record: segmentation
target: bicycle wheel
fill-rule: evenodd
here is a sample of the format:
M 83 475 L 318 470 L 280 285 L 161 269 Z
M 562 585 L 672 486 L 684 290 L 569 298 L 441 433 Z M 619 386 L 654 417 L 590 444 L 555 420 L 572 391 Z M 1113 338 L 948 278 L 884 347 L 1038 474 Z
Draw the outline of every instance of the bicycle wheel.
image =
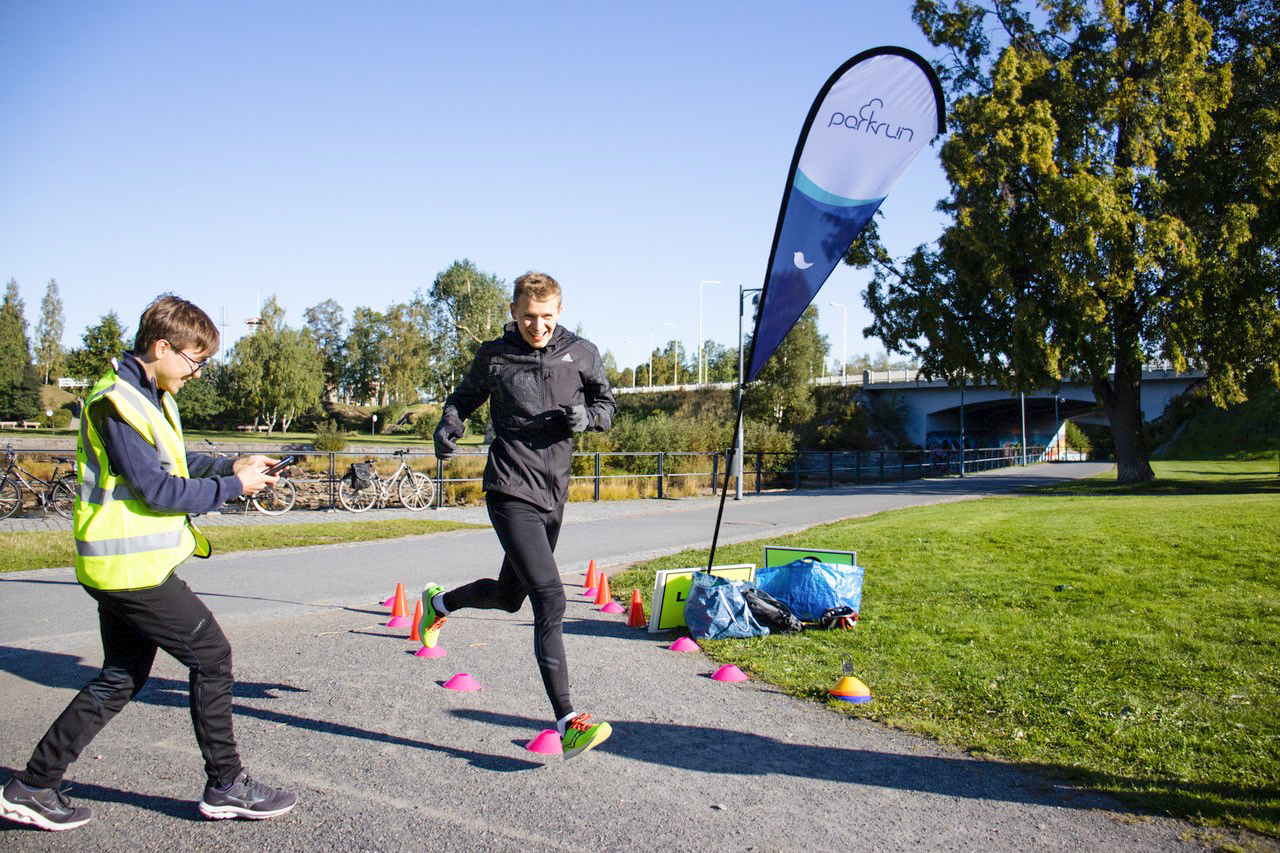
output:
M 6 479 L 0 486 L 0 519 L 8 518 L 20 509 L 22 502 L 22 494 L 18 482 L 14 479 Z
M 291 509 L 296 501 L 297 489 L 290 479 L 280 478 L 275 484 L 266 486 L 250 499 L 254 507 L 264 514 L 273 515 L 283 514 Z
M 78 484 L 74 478 L 64 477 L 52 486 L 50 493 L 50 505 L 57 514 L 65 518 L 71 518 L 73 514 L 75 497 Z
M 353 475 L 347 474 L 340 479 L 338 489 L 338 498 L 343 507 L 352 512 L 364 512 L 373 507 L 376 502 L 379 485 L 376 480 L 369 486 L 361 490 L 355 489 L 355 481 Z
M 400 480 L 398 490 L 400 501 L 405 508 L 414 511 L 420 511 L 430 506 L 434 497 L 435 490 L 433 481 L 426 474 L 419 472 L 411 472 Z

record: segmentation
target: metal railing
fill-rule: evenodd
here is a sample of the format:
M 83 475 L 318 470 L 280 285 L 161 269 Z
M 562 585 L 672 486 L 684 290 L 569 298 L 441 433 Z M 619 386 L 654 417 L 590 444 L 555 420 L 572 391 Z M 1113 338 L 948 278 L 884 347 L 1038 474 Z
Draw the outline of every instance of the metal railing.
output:
M 743 462 L 743 491 L 833 488 L 852 485 L 971 474 L 1038 462 L 1046 448 L 1030 445 L 1024 454 L 1019 446 L 969 449 L 835 451 L 803 450 L 784 452 L 746 451 Z M 718 491 L 728 460 L 728 452 L 659 451 L 655 452 L 574 452 L 570 480 L 570 499 L 601 501 L 609 484 L 630 481 L 621 492 L 615 490 L 611 497 L 668 497 L 671 493 L 694 494 Z M 327 452 L 288 449 L 298 459 L 289 475 L 298 490 L 298 507 L 339 510 L 338 484 L 352 463 L 369 460 L 386 465 L 388 472 L 400 463 L 395 450 L 363 450 L 359 452 Z M 436 483 L 433 508 L 479 498 L 486 452 L 461 453 L 442 464 L 431 451 L 404 450 L 411 468 L 427 473 Z M 37 447 L 18 450 L 20 456 L 40 458 L 67 454 L 67 449 Z M 192 452 L 206 452 L 211 448 L 193 443 Z

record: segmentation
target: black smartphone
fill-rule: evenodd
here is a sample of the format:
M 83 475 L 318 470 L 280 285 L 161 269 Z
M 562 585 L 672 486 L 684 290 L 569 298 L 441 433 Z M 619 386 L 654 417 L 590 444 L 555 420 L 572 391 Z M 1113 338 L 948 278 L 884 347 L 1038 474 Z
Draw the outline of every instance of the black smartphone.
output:
M 290 455 L 285 457 L 273 465 L 265 469 L 265 473 L 272 475 L 276 475 L 296 461 L 296 456 Z

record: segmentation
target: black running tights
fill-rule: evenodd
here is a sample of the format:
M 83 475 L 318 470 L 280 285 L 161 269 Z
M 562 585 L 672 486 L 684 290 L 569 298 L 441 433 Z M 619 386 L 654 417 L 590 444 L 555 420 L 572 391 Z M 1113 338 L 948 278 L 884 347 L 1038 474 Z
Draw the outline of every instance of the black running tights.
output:
M 573 711 L 570 697 L 568 671 L 563 642 L 562 627 L 566 604 L 564 588 L 554 556 L 563 513 L 563 504 L 548 513 L 528 502 L 491 491 L 486 497 L 489 516 L 506 555 L 497 579 L 480 579 L 446 593 L 442 601 L 449 612 L 463 608 L 501 609 L 515 614 L 528 596 L 531 601 L 534 619 L 534 651 L 548 697 L 557 720 Z

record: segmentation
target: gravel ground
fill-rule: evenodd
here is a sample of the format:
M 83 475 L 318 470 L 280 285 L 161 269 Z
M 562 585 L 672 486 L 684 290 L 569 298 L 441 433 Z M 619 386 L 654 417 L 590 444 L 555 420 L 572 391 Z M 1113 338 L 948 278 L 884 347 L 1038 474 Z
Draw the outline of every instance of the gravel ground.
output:
M 250 847 L 270 851 L 571 850 L 1206 850 L 1229 840 L 1280 850 L 1270 841 L 1201 830 L 1179 821 L 1140 813 L 1101 795 L 1073 789 L 1041 771 L 988 761 L 785 695 L 754 680 L 732 685 L 711 680 L 714 664 L 702 654 L 667 651 L 673 636 L 625 628 L 625 616 L 602 615 L 579 595 L 581 573 L 566 574 L 569 596 L 566 641 L 577 707 L 613 722 L 614 736 L 599 748 L 569 761 L 528 752 L 523 746 L 549 724 L 549 708 L 532 657 L 530 612 L 469 611 L 450 619 L 440 639 L 446 658 L 418 659 L 404 632 L 385 628 L 386 575 L 370 574 L 366 583 L 231 613 L 223 622 L 236 650 L 236 730 L 251 773 L 299 793 L 300 805 L 284 818 L 260 823 L 200 820 L 195 808 L 204 775 L 186 710 L 186 672 L 162 655 L 149 685 L 89 747 L 68 774 L 74 799 L 94 809 L 94 819 L 82 829 L 53 835 L 0 821 L 0 848 L 6 850 L 221 850 Z M 58 711 L 95 672 L 101 655 L 93 632 L 76 629 L 55 642 L 11 639 L 0 647 L 0 778 L 20 764 Z M 76 590 L 52 570 L 22 583 L 60 596 Z M 444 690 L 440 684 L 459 671 L 471 674 L 484 688 L 471 694 Z M 223 577 L 267 563 L 265 552 L 219 563 Z M 353 568 L 368 549 L 296 550 L 332 554 Z M 466 549 L 492 533 L 446 535 Z M 56 606 L 89 611 L 89 599 L 81 593 Z M 620 516 L 622 527 L 645 524 L 645 516 Z M 575 514 L 580 532 L 602 529 Z M 219 614 L 225 599 L 210 600 Z

